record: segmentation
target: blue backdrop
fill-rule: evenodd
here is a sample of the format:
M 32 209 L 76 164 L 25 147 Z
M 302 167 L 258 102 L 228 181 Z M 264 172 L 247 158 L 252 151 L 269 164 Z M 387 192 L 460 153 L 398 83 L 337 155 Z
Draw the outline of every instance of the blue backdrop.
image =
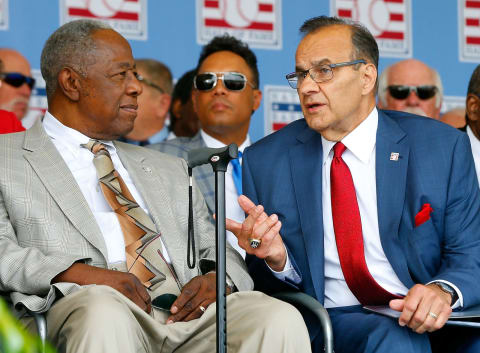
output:
M 388 3 L 402 3 L 410 8 L 403 19 L 411 21 L 411 52 L 408 56 L 422 60 L 439 71 L 444 85 L 446 97 L 453 96 L 456 102 L 461 102 L 461 97 L 465 96 L 467 83 L 472 72 L 477 65 L 473 62 L 461 61 L 460 46 L 462 39 L 460 29 L 463 24 L 462 10 L 465 6 L 471 9 L 470 17 L 475 15 L 478 0 L 467 1 L 463 0 L 379 0 Z M 146 32 L 146 39 L 130 39 L 135 58 L 150 57 L 166 63 L 171 69 L 175 78 L 196 65 L 201 46 L 197 41 L 198 6 L 214 7 L 224 0 L 204 0 L 197 2 L 193 0 L 127 0 L 128 3 L 140 1 L 145 8 L 142 17 Z M 253 48 L 258 57 L 261 85 L 263 91 L 268 86 L 286 86 L 284 75 L 294 70 L 294 53 L 300 38 L 297 30 L 307 18 L 319 15 L 329 15 L 341 1 L 315 0 L 264 0 L 263 10 L 272 11 L 272 3 L 279 16 L 275 21 L 274 28 L 281 30 L 278 49 Z M 23 53 L 31 63 L 33 69 L 39 69 L 39 58 L 42 47 L 47 38 L 61 23 L 62 4 L 70 0 L 0 0 L 0 29 L 0 46 L 13 48 Z M 264 119 L 272 105 L 265 106 L 265 101 L 252 118 L 251 136 L 254 141 L 260 138 L 266 133 Z M 380 60 L 380 71 L 386 66 L 404 58 L 382 56 Z M 243 0 L 245 4 L 255 3 L 260 0 Z M 474 17 L 469 23 L 479 26 Z M 379 1 L 373 0 L 360 1 L 374 3 Z M 43 95 L 39 90 L 36 95 Z M 476 44 L 474 39 L 469 42 Z

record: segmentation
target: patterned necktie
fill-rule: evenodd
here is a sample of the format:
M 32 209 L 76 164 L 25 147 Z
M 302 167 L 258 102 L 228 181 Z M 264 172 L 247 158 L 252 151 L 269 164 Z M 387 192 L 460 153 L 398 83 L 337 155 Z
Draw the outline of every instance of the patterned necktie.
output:
M 93 162 L 96 168 L 100 186 L 106 200 L 112 209 L 117 215 L 125 241 L 126 256 L 128 272 L 134 274 L 140 280 L 142 284 L 149 288 L 154 284 L 150 282 L 156 275 L 146 267 L 145 259 L 141 255 L 148 245 L 159 236 L 155 226 L 151 219 L 143 209 L 137 204 L 120 175 L 114 168 L 110 154 L 105 145 L 96 140 L 91 140 L 86 144 L 82 144 L 81 146 L 90 150 L 94 155 Z M 166 277 L 170 273 L 178 284 L 174 271 L 166 262 L 162 254 L 159 253 L 163 261 L 160 261 L 162 268 L 158 268 Z
M 334 145 L 334 156 L 331 165 L 330 175 L 331 185 L 331 195 L 332 213 L 335 236 L 341 266 L 344 277 L 349 288 L 362 305 L 380 305 L 387 304 L 391 299 L 402 298 L 388 292 L 379 285 L 371 275 L 368 270 L 365 259 L 361 220 L 352 176 L 348 167 L 341 157 L 346 148 L 340 141 Z
M 241 167 L 240 160 L 242 157 L 242 152 L 238 150 L 238 158 L 236 159 L 231 160 L 230 163 L 232 164 L 233 170 L 233 179 L 237 192 L 238 195 L 242 195 L 242 171 Z

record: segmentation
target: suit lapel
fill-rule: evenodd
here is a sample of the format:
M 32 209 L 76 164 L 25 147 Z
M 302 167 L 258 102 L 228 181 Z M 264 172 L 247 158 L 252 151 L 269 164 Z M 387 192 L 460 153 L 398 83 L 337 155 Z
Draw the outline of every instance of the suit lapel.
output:
M 398 125 L 398 124 L 379 109 L 379 118 L 376 143 L 376 178 L 378 215 L 379 229 L 382 246 L 389 261 L 400 280 L 409 288 L 414 284 L 409 274 L 406 258 L 401 250 L 400 240 L 398 234 L 400 221 L 404 206 L 407 173 L 409 158 L 409 144 L 408 139 L 405 133 Z M 392 153 L 398 153 L 398 161 Z
M 43 129 L 42 124 L 39 120 L 32 128 L 26 131 L 24 143 L 25 157 L 47 190 L 68 219 L 73 225 L 95 248 L 99 249 L 107 261 L 108 258 L 106 246 L 101 232 L 93 215 L 77 183 L 63 159 Z
M 154 164 L 143 153 L 139 153 L 138 148 L 129 148 L 130 146 L 124 146 L 115 143 L 120 158 L 122 163 L 132 179 L 136 188 L 141 195 L 149 211 L 150 216 L 155 224 L 158 232 L 162 235 L 162 240 L 167 248 L 172 265 L 177 271 L 177 275 L 183 284 L 187 277 L 184 273 L 188 267 L 186 261 L 186 256 L 178 256 L 186 251 L 181 241 L 169 235 L 172 231 L 170 226 L 175 217 L 170 206 L 172 202 L 167 184 L 163 179 L 160 173 L 155 171 L 158 167 L 158 163 Z M 155 251 L 151 252 L 146 251 L 143 255 L 152 265 L 158 268 L 157 262 L 162 260 Z M 149 245 L 161 249 L 161 245 L 158 241 Z M 124 150 L 128 147 L 128 153 Z M 182 268 L 182 272 L 177 270 Z
M 297 138 L 300 143 L 290 150 L 289 155 L 295 195 L 296 197 L 301 226 L 304 237 L 305 247 L 313 283 L 318 300 L 323 302 L 324 294 L 324 266 L 323 255 L 324 251 L 323 234 L 322 191 L 322 149 L 321 136 L 317 133 L 306 126 L 302 133 Z

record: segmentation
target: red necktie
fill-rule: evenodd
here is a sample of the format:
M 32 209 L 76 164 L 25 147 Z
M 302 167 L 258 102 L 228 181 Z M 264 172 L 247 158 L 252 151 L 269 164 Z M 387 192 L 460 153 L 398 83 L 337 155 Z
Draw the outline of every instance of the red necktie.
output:
M 365 259 L 361 221 L 353 180 L 349 168 L 341 157 L 346 148 L 340 141 L 334 145 L 334 156 L 331 165 L 330 175 L 331 181 L 331 198 L 333 222 L 336 241 L 341 267 L 347 284 L 349 288 L 362 305 L 378 305 L 387 304 L 391 299 L 402 298 L 388 292 L 379 285 L 371 275 L 368 270 Z

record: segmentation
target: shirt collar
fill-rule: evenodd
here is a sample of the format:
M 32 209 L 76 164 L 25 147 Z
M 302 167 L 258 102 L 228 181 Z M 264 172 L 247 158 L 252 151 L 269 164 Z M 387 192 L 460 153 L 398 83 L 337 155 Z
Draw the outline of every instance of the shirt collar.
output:
M 378 124 L 378 111 L 375 107 L 363 122 L 361 122 L 357 127 L 341 140 L 341 141 L 347 148 L 351 152 L 361 161 L 364 163 L 368 163 L 372 155 L 372 153 L 376 143 L 376 135 Z M 323 159 L 323 163 L 326 162 L 329 154 L 336 142 L 327 140 L 322 135 Z
M 220 148 L 226 146 L 224 143 L 214 138 L 209 135 L 202 129 L 200 131 L 202 138 L 208 148 Z M 238 145 L 238 150 L 243 153 L 244 149 L 250 145 L 251 144 L 250 139 L 248 133 L 247 136 L 244 142 L 239 146 Z
M 477 138 L 471 129 L 470 126 L 467 125 L 466 130 L 468 136 L 472 147 L 472 150 L 480 150 L 480 140 L 478 139 Z
M 43 127 L 47 134 L 50 138 L 70 147 L 80 147 L 81 144 L 86 144 L 90 139 L 89 137 L 76 130 L 64 125 L 50 113 L 46 111 L 43 121 Z M 115 146 L 114 146 L 112 141 L 100 140 L 102 143 L 115 150 Z

